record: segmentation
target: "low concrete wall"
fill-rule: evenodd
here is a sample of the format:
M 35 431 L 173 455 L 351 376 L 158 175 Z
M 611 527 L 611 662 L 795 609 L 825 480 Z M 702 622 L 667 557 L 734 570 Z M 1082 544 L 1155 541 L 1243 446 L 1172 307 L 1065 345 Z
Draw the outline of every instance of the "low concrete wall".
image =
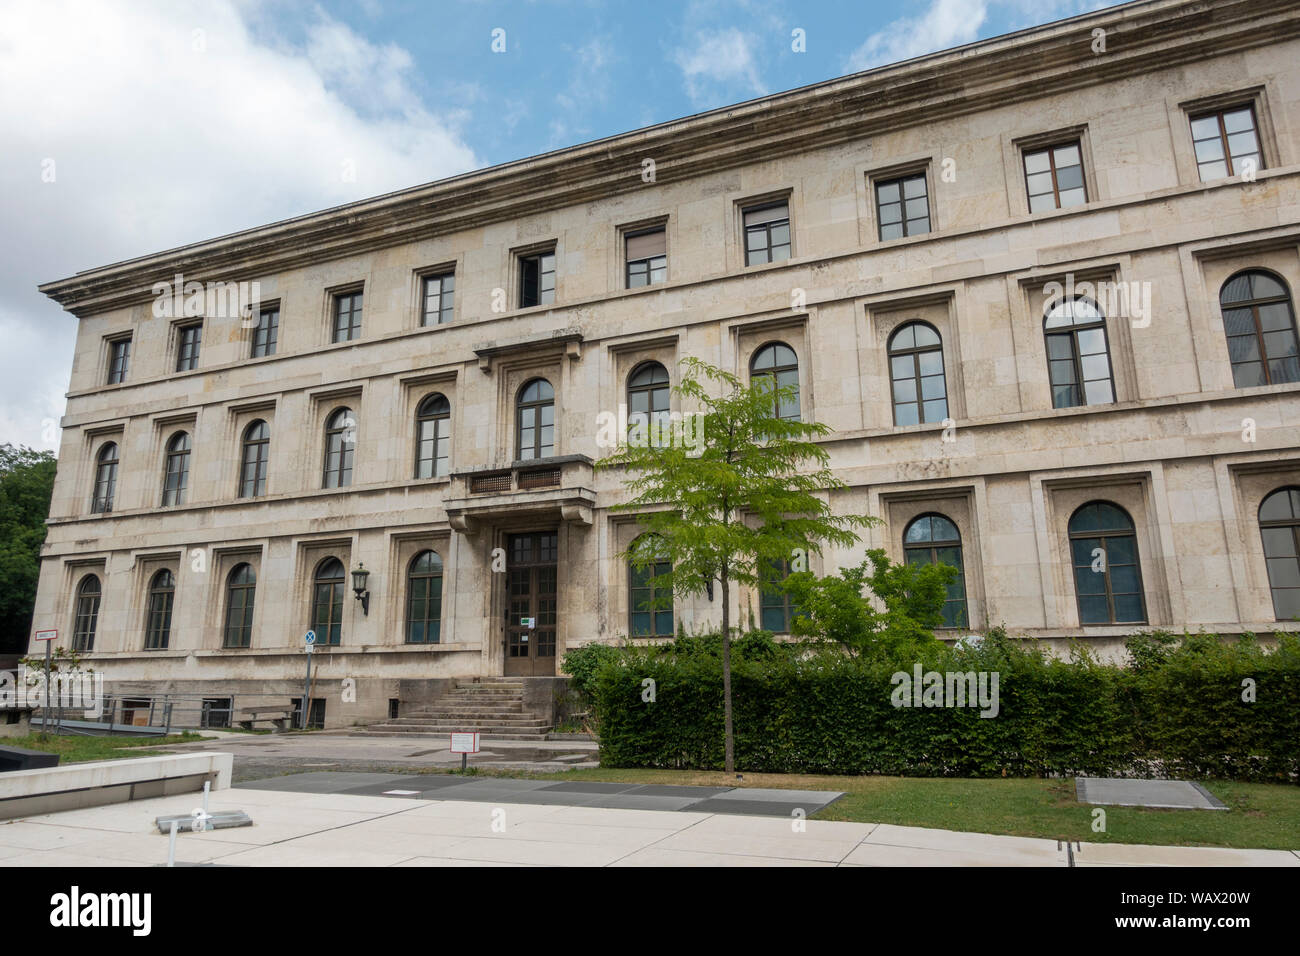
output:
M 47 769 L 14 771 L 0 774 L 0 820 L 202 790 L 205 780 L 214 790 L 230 787 L 234 755 L 228 753 L 202 752 L 72 764 Z

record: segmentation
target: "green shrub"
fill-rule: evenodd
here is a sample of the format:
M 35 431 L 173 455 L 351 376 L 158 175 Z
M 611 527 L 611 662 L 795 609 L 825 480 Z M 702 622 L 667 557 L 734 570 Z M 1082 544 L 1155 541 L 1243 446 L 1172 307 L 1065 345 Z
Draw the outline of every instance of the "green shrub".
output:
M 573 679 L 573 686 L 589 705 L 592 701 L 593 677 L 603 662 L 622 659 L 624 652 L 621 648 L 612 645 L 600 643 L 591 643 L 566 651 L 562 660 L 562 670 Z
M 1099 663 L 1079 647 L 1064 661 L 995 629 L 981 640 L 949 647 L 936 641 L 910 661 L 852 656 L 816 648 L 807 653 L 737 654 L 733 661 L 733 703 L 738 767 L 755 772 L 876 773 L 914 776 L 1175 775 L 1295 782 L 1300 769 L 1300 638 L 1283 635 L 1276 649 L 1266 653 L 1252 638 L 1224 642 L 1213 636 L 1194 635 L 1131 668 Z M 720 769 L 723 763 L 721 666 L 717 656 L 698 648 L 665 652 L 642 648 L 605 663 L 592 678 L 603 766 Z M 895 707 L 892 701 L 894 673 L 910 674 L 918 663 L 924 670 L 997 673 L 998 716 L 986 719 L 975 707 Z M 1243 701 L 1243 680 L 1254 681 L 1255 702 Z

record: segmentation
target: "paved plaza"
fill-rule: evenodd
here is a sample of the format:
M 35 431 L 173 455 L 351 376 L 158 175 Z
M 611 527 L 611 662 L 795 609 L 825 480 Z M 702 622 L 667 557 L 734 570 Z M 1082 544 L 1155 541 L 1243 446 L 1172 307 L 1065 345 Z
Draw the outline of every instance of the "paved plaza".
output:
M 494 865 L 666 866 L 1300 866 L 1300 852 L 1082 843 L 1070 848 L 1055 841 L 866 823 L 847 823 L 695 809 L 625 809 L 597 805 L 610 799 L 610 792 L 552 791 L 547 802 L 538 802 L 539 789 L 530 791 L 530 800 L 442 799 L 454 790 L 393 793 L 305 792 L 262 785 L 216 791 L 209 810 L 244 810 L 253 818 L 254 826 L 178 835 L 177 862 L 237 866 L 461 866 Z M 168 840 L 154 825 L 158 816 L 192 813 L 202 798 L 190 794 L 29 817 L 0 824 L 0 867 L 63 866 L 161 866 L 167 859 Z M 415 790 L 410 774 L 395 781 L 339 779 L 340 786 Z M 455 788 L 463 796 L 474 796 L 461 788 L 501 782 L 469 779 Z M 703 798 L 716 805 L 717 794 Z

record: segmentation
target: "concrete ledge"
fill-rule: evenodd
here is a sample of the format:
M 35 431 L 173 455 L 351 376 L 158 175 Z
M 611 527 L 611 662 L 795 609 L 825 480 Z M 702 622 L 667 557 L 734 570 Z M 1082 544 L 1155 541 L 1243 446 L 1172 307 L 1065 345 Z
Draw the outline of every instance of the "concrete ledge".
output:
M 202 790 L 204 782 L 210 782 L 213 790 L 230 788 L 233 762 L 232 753 L 203 752 L 190 754 L 176 754 L 74 764 L 45 769 L 17 771 L 0 774 L 0 819 L 128 801 Z

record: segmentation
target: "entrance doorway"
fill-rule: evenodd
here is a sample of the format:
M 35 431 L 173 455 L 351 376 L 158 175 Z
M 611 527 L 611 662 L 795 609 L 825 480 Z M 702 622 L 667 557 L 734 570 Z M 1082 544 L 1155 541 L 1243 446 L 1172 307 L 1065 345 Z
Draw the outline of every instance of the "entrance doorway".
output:
M 509 676 L 554 676 L 556 651 L 558 534 L 554 530 L 510 535 L 507 544 L 507 565 L 504 675 Z

